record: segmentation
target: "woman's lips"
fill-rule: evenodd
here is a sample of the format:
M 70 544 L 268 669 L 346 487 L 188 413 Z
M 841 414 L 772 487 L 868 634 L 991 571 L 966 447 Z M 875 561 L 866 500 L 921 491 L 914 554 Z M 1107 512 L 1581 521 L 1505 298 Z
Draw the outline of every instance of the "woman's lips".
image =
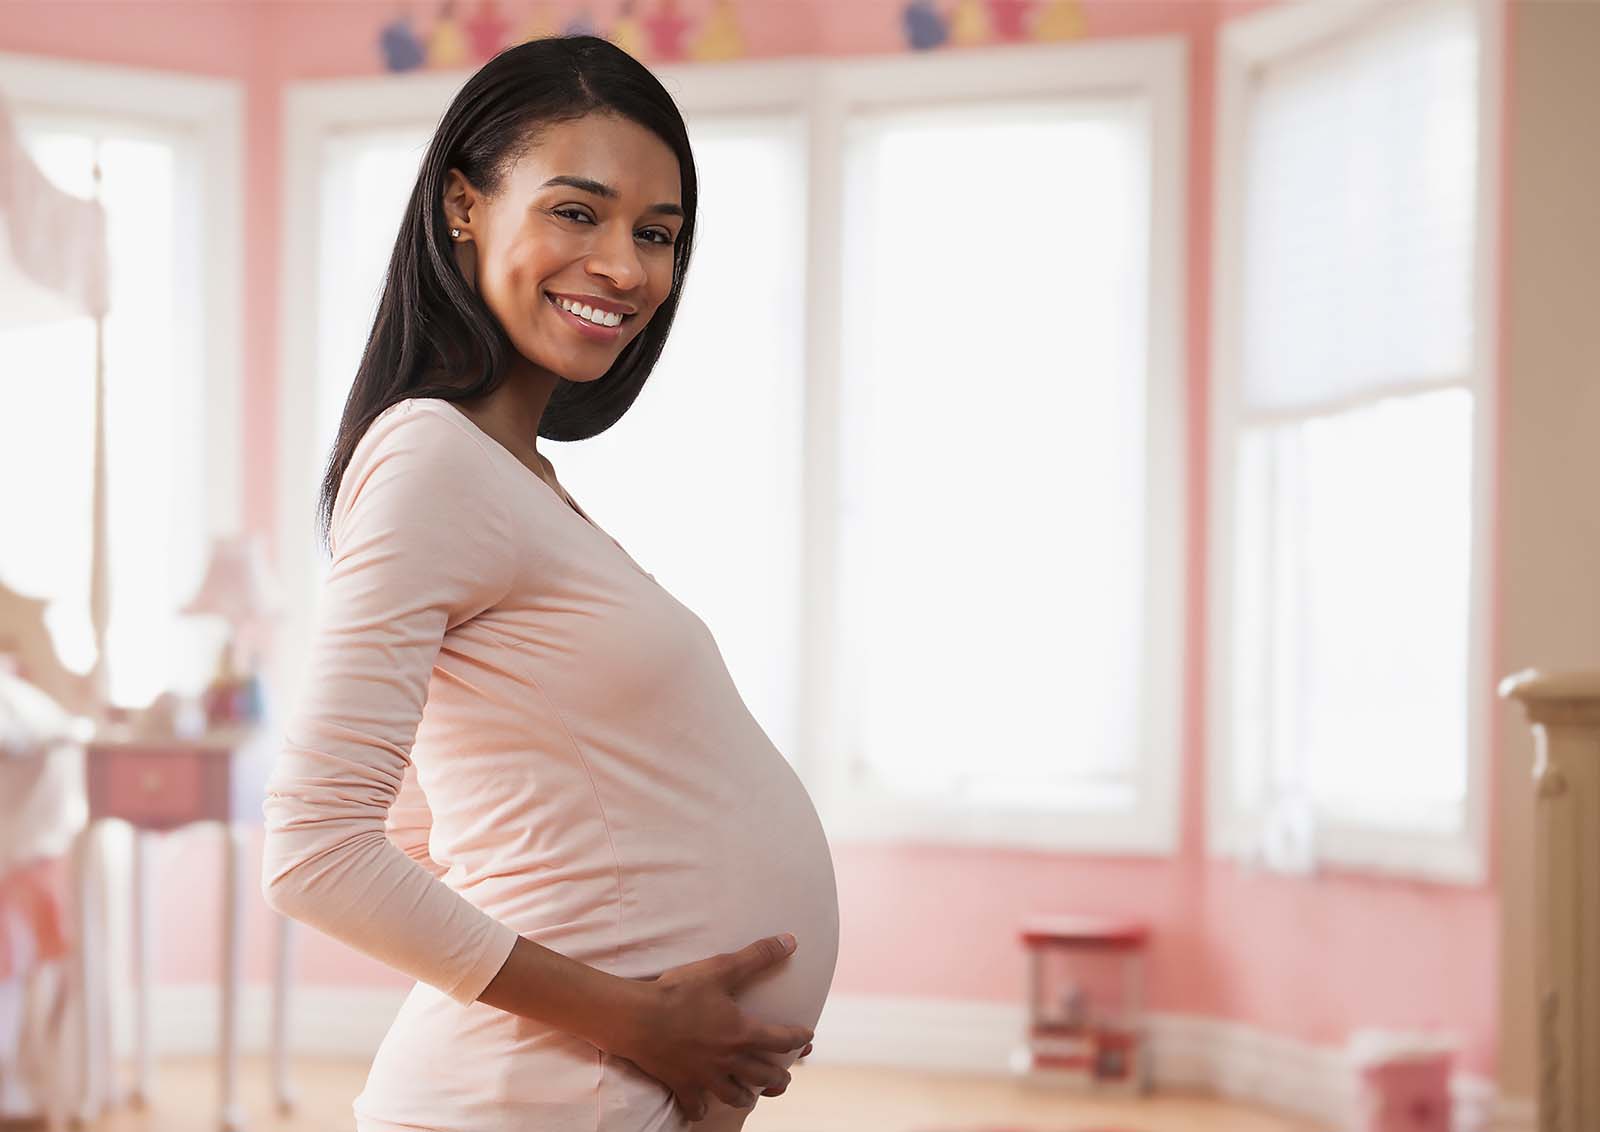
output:
M 624 316 L 623 322 L 614 327 L 601 326 L 562 308 L 552 295 L 545 293 L 546 299 L 562 319 L 591 341 L 602 342 L 611 342 L 617 339 L 623 326 L 631 316 Z

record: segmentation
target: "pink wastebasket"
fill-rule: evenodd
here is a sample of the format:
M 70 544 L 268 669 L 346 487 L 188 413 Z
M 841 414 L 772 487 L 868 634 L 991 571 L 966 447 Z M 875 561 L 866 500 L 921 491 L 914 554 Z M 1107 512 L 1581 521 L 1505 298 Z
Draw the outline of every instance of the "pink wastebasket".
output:
M 1368 1034 L 1354 1044 L 1353 1055 L 1360 1078 L 1361 1100 L 1356 1128 L 1360 1132 L 1450 1132 L 1452 1125 L 1452 1104 L 1449 1089 L 1455 1050 L 1447 1040 L 1425 1036 Z

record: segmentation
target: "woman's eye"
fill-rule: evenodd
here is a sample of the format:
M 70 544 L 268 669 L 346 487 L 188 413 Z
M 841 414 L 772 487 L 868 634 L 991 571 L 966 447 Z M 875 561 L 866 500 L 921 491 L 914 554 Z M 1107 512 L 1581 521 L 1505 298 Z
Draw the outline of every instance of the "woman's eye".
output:
M 574 207 L 552 209 L 551 214 L 592 224 L 594 222 L 585 211 Z M 644 231 L 650 236 L 649 242 L 655 243 L 662 246 L 673 246 L 676 241 L 671 232 L 661 229 L 649 229 Z

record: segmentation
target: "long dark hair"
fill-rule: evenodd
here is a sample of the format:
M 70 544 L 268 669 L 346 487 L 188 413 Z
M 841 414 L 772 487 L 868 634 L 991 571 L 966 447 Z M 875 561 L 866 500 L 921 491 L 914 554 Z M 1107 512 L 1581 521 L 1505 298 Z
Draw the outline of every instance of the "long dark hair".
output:
M 375 318 L 342 414 L 318 501 L 319 533 L 327 547 L 336 494 L 355 447 L 371 422 L 390 406 L 411 397 L 437 397 L 459 402 L 485 395 L 501 384 L 514 348 L 500 323 L 459 272 L 441 204 L 448 170 L 458 167 L 479 191 L 492 197 L 518 159 L 538 142 L 544 127 L 599 111 L 621 114 L 658 135 L 678 156 L 684 217 L 676 245 L 670 294 L 602 378 L 582 384 L 559 379 L 540 422 L 538 436 L 557 441 L 584 439 L 605 431 L 632 406 L 661 353 L 676 312 L 692 248 L 697 202 L 697 178 L 685 123 L 667 91 L 646 67 L 606 39 L 586 35 L 538 38 L 500 52 L 466 81 L 444 114 L 422 160 L 391 257 Z

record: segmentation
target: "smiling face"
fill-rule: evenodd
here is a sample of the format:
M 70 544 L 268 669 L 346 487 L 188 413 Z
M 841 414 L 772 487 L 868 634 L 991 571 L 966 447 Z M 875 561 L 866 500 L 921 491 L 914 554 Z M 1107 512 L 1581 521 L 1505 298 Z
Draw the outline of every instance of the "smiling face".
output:
M 541 369 L 576 382 L 603 377 L 629 342 L 642 331 L 671 290 L 675 242 L 683 225 L 679 163 L 671 148 L 655 134 L 627 117 L 597 113 L 546 127 L 539 143 L 508 170 L 493 197 L 486 197 L 455 168 L 449 171 L 443 204 L 448 225 L 462 232 L 453 242 L 465 278 L 475 287 L 521 356 Z

